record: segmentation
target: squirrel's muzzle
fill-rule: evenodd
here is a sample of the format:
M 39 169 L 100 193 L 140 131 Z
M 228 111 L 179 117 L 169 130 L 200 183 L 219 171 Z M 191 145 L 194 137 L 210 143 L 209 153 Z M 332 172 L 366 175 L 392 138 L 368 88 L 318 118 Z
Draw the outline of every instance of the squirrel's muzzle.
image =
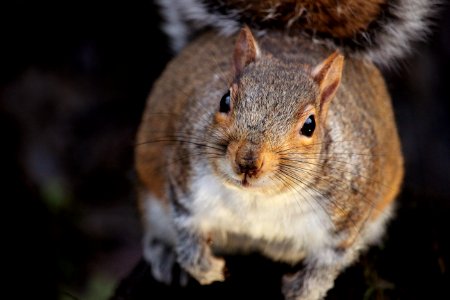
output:
M 250 177 L 254 177 L 258 176 L 262 169 L 264 163 L 264 159 L 263 152 L 260 146 L 249 143 L 243 143 L 238 149 L 236 153 L 235 159 L 236 167 L 236 171 L 239 175 L 244 174 Z

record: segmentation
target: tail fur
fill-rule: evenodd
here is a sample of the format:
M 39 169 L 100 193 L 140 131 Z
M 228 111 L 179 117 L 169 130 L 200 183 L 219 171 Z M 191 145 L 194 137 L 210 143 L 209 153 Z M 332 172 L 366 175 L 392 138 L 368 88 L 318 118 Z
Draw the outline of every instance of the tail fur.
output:
M 392 61 L 398 59 L 411 52 L 413 42 L 423 40 L 429 30 L 429 23 L 437 8 L 439 0 L 157 0 L 166 19 L 165 30 L 172 40 L 172 47 L 176 52 L 183 47 L 193 33 L 205 27 L 215 27 L 223 34 L 229 35 L 238 31 L 243 24 L 247 24 L 254 30 L 262 32 L 272 28 L 284 29 L 290 34 L 305 34 L 311 36 L 313 41 L 327 44 L 331 47 L 339 49 L 346 54 L 363 58 L 382 66 L 390 65 Z

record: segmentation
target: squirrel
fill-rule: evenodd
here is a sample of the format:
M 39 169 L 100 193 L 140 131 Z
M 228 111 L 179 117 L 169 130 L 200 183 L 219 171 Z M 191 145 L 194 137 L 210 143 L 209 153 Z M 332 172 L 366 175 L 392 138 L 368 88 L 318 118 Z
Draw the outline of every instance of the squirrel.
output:
M 282 279 L 282 292 L 286 299 L 312 300 L 324 298 L 340 272 L 356 260 L 361 251 L 380 240 L 392 215 L 403 177 L 403 158 L 389 93 L 376 63 L 393 61 L 405 53 L 414 37 L 419 37 L 425 30 L 425 21 L 431 9 L 430 3 L 417 0 L 328 1 L 324 0 L 203 1 L 159 0 L 182 19 L 173 28 L 185 21 L 198 35 L 169 64 L 151 91 L 136 138 L 135 165 L 140 184 L 138 201 L 144 228 L 143 253 L 156 279 L 169 285 L 172 281 L 172 267 L 176 262 L 202 285 L 224 280 L 224 254 L 257 252 L 275 261 L 304 266 L 293 274 L 285 274 Z M 201 30 L 206 24 L 217 28 Z M 397 25 L 398 31 L 388 27 Z

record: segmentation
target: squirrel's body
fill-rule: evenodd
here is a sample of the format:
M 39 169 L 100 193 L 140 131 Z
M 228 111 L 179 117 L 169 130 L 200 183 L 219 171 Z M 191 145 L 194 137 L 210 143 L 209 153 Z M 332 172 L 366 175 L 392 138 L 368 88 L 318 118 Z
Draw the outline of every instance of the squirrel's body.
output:
M 223 37 L 210 30 L 183 50 L 169 65 L 154 87 L 149 99 L 137 139 L 136 166 L 142 186 L 140 193 L 140 205 L 145 226 L 144 255 L 151 264 L 154 277 L 170 283 L 171 265 L 175 259 L 192 275 L 203 284 L 222 279 L 223 261 L 216 254 L 257 251 L 274 260 L 295 264 L 303 260 L 306 269 L 284 279 L 283 292 L 288 299 L 321 299 L 332 285 L 339 272 L 354 260 L 363 247 L 378 240 L 391 213 L 393 201 L 399 190 L 403 174 L 403 164 L 399 141 L 389 97 L 381 74 L 372 63 L 355 58 L 347 58 L 341 77 L 342 58 L 323 45 L 313 43 L 301 36 L 291 36 L 269 29 L 256 43 L 247 29 L 241 32 L 235 47 L 235 37 Z M 316 128 L 312 137 L 302 135 L 306 115 L 315 116 Z M 230 87 L 231 111 L 219 109 L 219 100 Z

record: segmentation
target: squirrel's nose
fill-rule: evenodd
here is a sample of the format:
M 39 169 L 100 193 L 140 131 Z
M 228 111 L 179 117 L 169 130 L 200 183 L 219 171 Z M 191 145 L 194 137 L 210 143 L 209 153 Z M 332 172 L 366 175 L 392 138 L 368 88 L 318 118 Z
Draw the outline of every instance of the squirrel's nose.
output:
M 263 165 L 263 156 L 260 154 L 253 151 L 249 151 L 242 155 L 237 155 L 236 160 L 236 164 L 241 175 L 242 174 L 246 174 L 250 177 L 255 176 L 260 172 Z

